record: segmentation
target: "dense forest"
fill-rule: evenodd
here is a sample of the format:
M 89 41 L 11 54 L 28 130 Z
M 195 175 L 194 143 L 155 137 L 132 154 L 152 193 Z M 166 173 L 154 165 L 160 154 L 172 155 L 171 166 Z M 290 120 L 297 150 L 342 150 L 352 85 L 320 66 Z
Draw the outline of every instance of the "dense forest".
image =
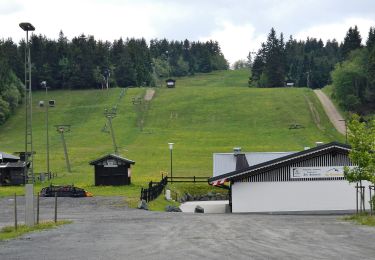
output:
M 291 35 L 289 40 L 285 42 L 282 32 L 278 38 L 275 30 L 272 28 L 265 42 L 258 51 L 252 62 L 250 54 L 247 62 L 237 62 L 234 66 L 241 67 L 251 63 L 251 75 L 249 79 L 249 86 L 258 87 L 282 87 L 289 83 L 295 84 L 294 86 L 314 88 L 321 88 L 328 85 L 332 85 L 333 89 L 333 96 L 344 109 L 355 112 L 364 113 L 362 114 L 374 112 L 375 100 L 375 27 L 371 27 L 367 38 L 366 45 L 362 45 L 362 38 L 358 30 L 357 25 L 354 28 L 350 27 L 345 37 L 343 42 L 339 44 L 335 39 L 329 40 L 325 43 L 319 39 L 309 38 L 305 41 L 300 40 L 296 41 Z
M 173 41 L 153 39 L 148 45 L 145 39 L 120 39 L 112 42 L 97 40 L 92 36 L 81 35 L 73 38 L 70 42 L 61 31 L 57 40 L 52 40 L 40 35 L 32 35 L 30 41 L 32 67 L 33 89 L 38 89 L 40 81 L 47 81 L 50 86 L 55 89 L 65 88 L 69 89 L 84 88 L 95 88 L 101 86 L 105 72 L 109 71 L 112 85 L 123 87 L 147 85 L 148 86 L 155 84 L 155 77 L 180 76 L 191 75 L 198 72 L 207 72 L 228 68 L 228 64 L 222 53 L 218 42 L 211 41 L 205 42 Z M 24 52 L 25 44 L 23 40 L 18 46 L 10 39 L 0 41 L 1 55 L 10 68 L 21 80 L 24 76 Z
M 69 41 L 61 31 L 57 40 L 52 40 L 40 35 L 31 35 L 30 42 L 32 69 L 32 86 L 33 90 L 41 88 L 40 82 L 45 81 L 53 89 L 72 89 L 101 88 L 105 83 L 105 79 L 108 75 L 110 86 L 128 87 L 135 86 L 155 86 L 160 84 L 168 77 L 192 75 L 199 72 L 205 73 L 215 70 L 228 69 L 228 63 L 222 53 L 218 42 L 210 41 L 205 42 L 173 41 L 153 39 L 148 45 L 144 39 L 120 39 L 112 42 L 96 40 L 93 36 L 80 35 Z M 23 87 L 24 70 L 25 40 L 17 44 L 10 39 L 0 40 L 0 124 L 4 122 L 17 105 L 22 101 Z

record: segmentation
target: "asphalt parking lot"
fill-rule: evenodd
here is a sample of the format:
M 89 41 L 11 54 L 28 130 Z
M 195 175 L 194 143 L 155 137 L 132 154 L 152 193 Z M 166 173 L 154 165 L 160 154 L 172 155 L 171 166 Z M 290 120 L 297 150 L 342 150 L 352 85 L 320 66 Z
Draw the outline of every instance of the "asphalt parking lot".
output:
M 204 214 L 151 212 L 126 208 L 121 197 L 95 197 L 93 198 L 59 198 L 59 218 L 74 220 L 73 224 L 69 224 L 56 229 L 28 234 L 18 239 L 0 242 L 0 259 L 140 259 L 375 259 L 375 228 L 357 225 L 341 220 L 341 216 L 326 216 L 226 214 Z M 1 198 L 0 203 L 0 226 L 12 225 L 13 209 L 13 201 L 9 198 Z M 53 198 L 41 198 L 41 219 L 53 219 Z M 19 215 L 21 221 L 23 216 L 23 199 L 19 198 Z

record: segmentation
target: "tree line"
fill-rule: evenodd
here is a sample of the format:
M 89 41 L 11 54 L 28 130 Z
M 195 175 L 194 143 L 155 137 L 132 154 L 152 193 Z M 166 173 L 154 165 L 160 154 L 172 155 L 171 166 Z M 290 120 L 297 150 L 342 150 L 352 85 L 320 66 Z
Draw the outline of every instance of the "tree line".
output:
M 92 36 L 81 35 L 69 41 L 61 31 L 57 40 L 49 39 L 42 35 L 32 35 L 30 41 L 32 68 L 33 88 L 38 89 L 40 81 L 47 81 L 52 88 L 58 89 L 96 88 L 101 86 L 105 71 L 109 71 L 111 83 L 117 86 L 124 87 L 145 85 L 150 86 L 154 85 L 156 77 L 185 76 L 200 72 L 209 72 L 215 70 L 228 69 L 228 63 L 222 53 L 218 42 L 210 41 L 204 42 L 186 41 L 173 41 L 153 39 L 148 45 L 145 39 L 119 39 L 112 42 L 97 40 Z M 24 54 L 25 42 L 21 41 L 17 46 L 10 38 L 6 40 L 0 40 L 3 58 L 13 72 L 22 80 L 24 73 Z
M 204 73 L 216 70 L 223 70 L 228 69 L 228 63 L 220 49 L 218 42 L 214 41 L 203 42 L 186 40 L 182 41 L 169 41 L 165 39 L 152 39 L 148 45 L 145 39 L 119 39 L 112 42 L 97 40 L 92 36 L 81 35 L 70 40 L 61 31 L 57 40 L 49 39 L 42 35 L 31 35 L 30 44 L 32 67 L 32 89 L 41 89 L 40 82 L 45 81 L 53 89 L 82 89 L 103 87 L 108 76 L 110 86 L 128 87 L 135 86 L 155 86 L 161 84 L 167 77 L 192 75 L 196 73 Z M 0 39 L 0 125 L 21 101 L 23 93 L 24 65 L 25 45 L 24 40 L 17 44 L 10 39 Z
M 365 46 L 362 45 L 362 39 L 357 27 L 349 28 L 343 42 L 339 44 L 335 39 L 329 40 L 325 43 L 320 39 L 312 38 L 307 38 L 307 40 L 297 40 L 290 36 L 289 40 L 285 42 L 283 34 L 277 35 L 276 31 L 272 28 L 265 43 L 262 43 L 261 47 L 256 54 L 253 62 L 250 55 L 249 55 L 247 64 L 251 64 L 251 75 L 249 78 L 249 86 L 258 87 L 282 87 L 289 83 L 299 87 L 320 88 L 332 84 L 334 96 L 345 109 L 353 109 L 358 112 L 363 107 L 369 107 L 369 105 L 375 103 L 374 97 L 375 73 L 375 55 L 374 50 L 375 32 L 375 28 L 371 27 L 369 33 Z

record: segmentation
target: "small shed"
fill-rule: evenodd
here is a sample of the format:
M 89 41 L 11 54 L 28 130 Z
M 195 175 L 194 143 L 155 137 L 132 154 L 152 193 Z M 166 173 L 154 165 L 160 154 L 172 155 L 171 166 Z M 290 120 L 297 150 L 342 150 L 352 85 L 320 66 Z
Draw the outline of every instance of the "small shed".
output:
M 175 84 L 176 80 L 172 79 L 167 79 L 166 82 L 168 88 L 175 88 Z
M 289 79 L 285 81 L 285 86 L 288 87 L 294 87 L 295 83 L 293 80 L 292 80 Z
M 131 165 L 134 165 L 136 163 L 133 161 L 115 154 L 109 154 L 102 157 L 92 161 L 88 164 L 95 166 L 95 186 L 104 185 L 112 185 L 114 186 L 127 185 L 131 184 Z
M 20 158 L 16 156 L 1 152 L 0 153 L 0 186 L 13 185 L 21 185 L 25 183 L 25 171 L 26 163 L 22 161 L 20 161 Z

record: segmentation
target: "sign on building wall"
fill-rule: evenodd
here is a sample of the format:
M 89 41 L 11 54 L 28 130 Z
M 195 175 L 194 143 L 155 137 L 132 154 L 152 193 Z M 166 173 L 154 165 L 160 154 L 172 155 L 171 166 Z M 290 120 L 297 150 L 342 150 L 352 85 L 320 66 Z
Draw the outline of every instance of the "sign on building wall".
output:
M 117 161 L 109 159 L 110 160 L 108 160 L 104 163 L 104 167 L 118 167 Z
M 291 172 L 290 170 L 291 177 L 296 179 L 299 178 L 323 178 L 340 177 L 344 177 L 344 166 L 331 166 L 329 167 L 291 167 Z

